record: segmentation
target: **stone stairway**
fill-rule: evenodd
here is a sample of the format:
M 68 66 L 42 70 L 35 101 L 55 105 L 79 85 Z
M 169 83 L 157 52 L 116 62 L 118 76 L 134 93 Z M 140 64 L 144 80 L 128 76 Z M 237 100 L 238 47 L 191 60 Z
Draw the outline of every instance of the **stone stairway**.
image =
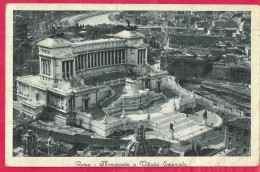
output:
M 174 133 L 174 137 L 179 140 L 185 140 L 193 137 L 208 130 L 208 127 L 197 124 L 196 122 L 186 117 L 186 115 L 182 113 L 175 113 L 177 114 L 170 113 L 167 113 L 163 114 L 161 116 L 151 117 L 151 123 L 155 124 L 155 127 L 156 125 L 158 129 L 157 134 L 160 133 L 165 136 L 167 132 L 169 135 L 170 123 L 174 124 L 173 125 Z

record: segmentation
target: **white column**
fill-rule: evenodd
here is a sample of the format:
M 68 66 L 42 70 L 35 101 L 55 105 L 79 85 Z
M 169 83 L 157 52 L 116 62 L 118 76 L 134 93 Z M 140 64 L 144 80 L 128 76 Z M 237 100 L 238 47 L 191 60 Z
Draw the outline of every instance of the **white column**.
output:
M 93 56 L 93 67 L 95 67 L 95 60 L 96 56 L 94 51 Z
M 81 54 L 80 59 L 80 66 L 82 67 L 80 67 L 82 71 L 83 67 L 83 56 Z
M 148 54 L 147 50 L 149 49 L 145 49 L 145 60 L 146 64 L 148 64 L 147 57 L 147 52 Z
M 43 63 L 43 59 L 41 57 L 41 74 L 45 73 L 43 72 L 44 70 Z
M 145 50 L 142 50 L 142 65 L 146 65 L 144 64 L 145 56 Z
M 109 51 L 106 51 L 106 58 L 107 62 L 106 65 L 108 65 L 108 59 Z
M 51 71 L 50 76 L 54 76 L 53 67 L 53 62 L 54 61 L 50 60 L 50 73 Z
M 101 59 L 102 53 L 103 52 L 98 52 L 98 60 L 99 64 L 98 62 L 99 65 L 97 66 L 101 66 L 101 62 L 102 58 Z
M 42 75 L 42 68 L 43 70 L 42 65 L 42 59 L 41 57 L 40 64 L 40 72 Z
M 101 66 L 101 54 L 102 53 L 98 52 L 98 63 L 99 61 L 98 66 Z
M 104 51 L 102 52 L 103 62 L 103 66 L 105 66 L 105 64 L 106 52 Z
M 67 64 L 69 64 L 68 61 L 65 62 L 66 66 L 66 76 L 68 80 L 70 78 L 69 73 L 69 67 L 71 67 Z
M 77 65 L 76 63 L 77 67 L 77 71 L 78 71 L 80 66 L 79 65 L 79 57 L 77 55 L 76 59 L 77 57 Z
M 103 51 L 101 51 L 101 64 L 99 65 L 103 66 L 104 64 Z
M 75 71 L 77 71 L 78 70 L 77 65 L 77 56 L 74 60 L 75 64 L 74 62 Z
M 85 69 L 85 64 L 84 55 L 82 55 L 82 68 Z
M 86 70 L 88 67 L 88 54 L 85 55 L 86 61 Z
M 51 73 L 51 60 L 48 60 L 48 74 L 50 77 Z
M 47 60 L 47 71 L 48 77 L 50 74 L 50 62 L 51 61 Z
M 43 69 L 43 74 L 45 74 L 45 63 L 44 59 L 42 59 Z
M 62 103 L 61 97 L 59 97 L 59 107 L 61 107 L 61 101 Z
M 48 75 L 48 67 L 47 60 L 45 60 L 45 74 Z
M 142 49 L 140 52 L 140 65 L 142 65 Z
M 127 50 L 128 49 L 123 49 L 123 54 L 122 58 L 124 61 L 125 64 L 128 60 L 127 57 L 128 59 Z
M 78 70 L 80 70 L 80 56 L 77 56 L 78 60 Z
M 99 59 L 98 52 L 95 53 L 95 58 L 96 62 L 94 63 L 96 63 L 96 67 L 98 67 L 98 63 Z
M 46 74 L 49 75 L 49 60 L 46 60 Z
M 65 78 L 63 79 L 67 79 L 67 65 L 65 60 L 64 63 L 64 70 Z
M 93 60 L 94 62 L 93 57 L 93 53 L 91 53 L 90 58 L 90 65 L 91 63 L 90 67 L 94 66 L 93 65 Z
M 123 48 L 121 51 L 121 63 L 123 63 L 123 51 L 125 51 Z
M 88 59 L 89 59 L 88 62 L 89 64 L 89 68 L 91 68 L 91 54 L 90 52 Z
M 112 64 L 112 51 L 110 51 L 109 54 L 109 60 L 111 66 Z
M 139 61 L 140 58 L 140 51 L 138 50 L 137 49 L 138 53 L 137 59 L 138 57 L 137 62 L 138 66 L 139 64 L 140 59 Z
M 72 76 L 71 75 L 71 63 L 70 65 L 71 61 L 68 61 L 68 64 L 69 68 L 68 66 L 69 71 L 68 69 L 69 76 L 70 80 Z
M 69 72 L 70 74 L 69 73 L 71 79 L 73 75 L 72 74 L 72 61 L 70 59 L 69 64 L 69 70 L 70 68 Z
M 117 50 L 117 63 L 120 64 L 119 61 L 120 50 Z
M 83 69 L 86 69 L 86 57 L 84 53 L 83 58 Z
M 82 60 L 80 55 L 79 57 L 79 67 L 81 71 L 82 69 L 82 65 L 81 67 Z
M 44 60 L 44 71 L 45 69 L 44 74 L 47 75 L 47 64 L 45 58 Z
M 82 65 L 82 69 L 86 69 L 83 67 L 85 66 L 84 61 L 84 55 L 81 56 L 82 62 L 81 60 Z
M 72 70 L 72 66 L 73 64 L 71 60 L 69 62 L 69 74 L 71 79 L 73 75 L 72 73 L 73 71 Z
M 89 62 L 88 60 L 89 64 L 89 68 L 91 68 L 91 54 L 90 52 L 88 59 L 89 57 Z
M 100 55 L 100 66 L 104 66 L 102 65 L 103 63 L 103 52 L 101 50 Z
M 113 58 L 114 60 L 114 64 L 115 64 L 116 52 L 116 50 L 114 50 Z

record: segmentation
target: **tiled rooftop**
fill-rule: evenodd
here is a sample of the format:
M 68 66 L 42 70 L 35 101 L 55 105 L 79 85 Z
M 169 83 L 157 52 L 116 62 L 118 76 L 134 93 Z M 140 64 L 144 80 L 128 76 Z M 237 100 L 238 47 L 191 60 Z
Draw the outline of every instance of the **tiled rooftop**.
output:
M 251 126 L 251 118 L 240 118 L 242 119 L 238 119 L 231 121 L 228 122 L 227 125 L 232 126 L 243 129 L 250 130 Z

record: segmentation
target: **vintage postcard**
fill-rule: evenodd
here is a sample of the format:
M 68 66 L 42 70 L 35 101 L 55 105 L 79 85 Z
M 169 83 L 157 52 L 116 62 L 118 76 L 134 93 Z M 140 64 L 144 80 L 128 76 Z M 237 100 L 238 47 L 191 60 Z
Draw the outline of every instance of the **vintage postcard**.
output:
M 107 4 L 7 4 L 6 9 L 6 149 L 6 166 L 29 167 L 83 167 L 94 166 L 99 167 L 124 166 L 257 166 L 259 162 L 259 82 L 260 10 L 259 6 L 219 5 L 160 5 L 145 4 L 141 5 Z

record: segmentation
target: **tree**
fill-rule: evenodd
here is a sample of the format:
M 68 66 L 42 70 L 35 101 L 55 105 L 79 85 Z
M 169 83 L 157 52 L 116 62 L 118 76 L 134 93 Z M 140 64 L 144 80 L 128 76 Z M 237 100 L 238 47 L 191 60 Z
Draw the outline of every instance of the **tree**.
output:
M 196 151 L 199 157 L 201 154 L 201 147 L 197 142 Z

